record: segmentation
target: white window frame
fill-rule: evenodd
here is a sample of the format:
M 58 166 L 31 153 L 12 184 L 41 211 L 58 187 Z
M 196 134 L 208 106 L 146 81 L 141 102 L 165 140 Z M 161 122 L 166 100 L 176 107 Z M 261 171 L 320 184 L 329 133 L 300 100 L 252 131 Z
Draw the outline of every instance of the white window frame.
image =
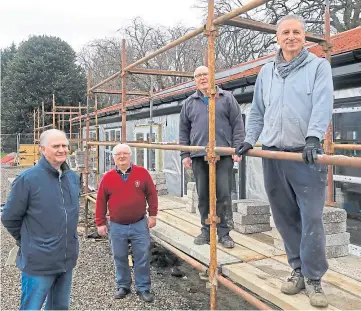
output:
M 110 170 L 115 166 L 113 158 L 112 153 L 113 146 L 105 146 L 104 151 L 104 172 L 106 172 Z M 115 141 L 118 136 L 120 140 L 121 134 L 121 128 L 110 128 L 104 130 L 105 136 L 105 141 Z M 115 135 L 114 136 L 114 137 L 111 136 Z
M 149 152 L 151 152 L 151 149 L 144 148 L 134 148 L 133 151 L 134 156 L 133 159 L 134 164 L 139 165 L 144 165 L 145 168 L 149 170 L 148 155 Z M 143 134 L 143 141 L 147 141 L 147 135 L 151 134 L 149 128 L 148 124 L 147 126 L 142 125 L 140 126 L 136 126 L 134 132 L 134 140 L 137 140 L 137 134 Z M 155 171 L 159 171 L 160 170 L 159 163 L 160 154 L 161 150 L 157 150 L 153 149 L 155 152 Z M 153 124 L 152 134 L 153 134 L 155 138 L 155 142 L 159 142 L 159 124 Z M 143 159 L 144 163 L 138 163 L 137 158 L 139 152 L 143 152 Z

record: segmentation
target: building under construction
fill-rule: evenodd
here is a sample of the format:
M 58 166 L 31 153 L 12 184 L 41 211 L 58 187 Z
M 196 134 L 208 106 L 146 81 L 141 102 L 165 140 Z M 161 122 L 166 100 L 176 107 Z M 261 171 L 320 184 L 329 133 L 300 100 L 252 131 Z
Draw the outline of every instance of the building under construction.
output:
M 160 196 L 160 201 L 168 202 L 173 208 L 160 210 L 158 226 L 152 230 L 152 237 L 156 241 L 199 269 L 208 271 L 210 294 L 210 309 L 216 309 L 216 294 L 218 282 L 225 285 L 259 309 L 270 310 L 269 306 L 235 284 L 239 284 L 282 309 L 312 309 L 305 295 L 289 297 L 279 291 L 282 278 L 289 273 L 282 240 L 274 225 L 263 188 L 260 157 L 296 161 L 302 161 L 301 154 L 263 151 L 257 148 L 250 150 L 239 165 L 234 167 L 233 206 L 237 225 L 233 236 L 237 246 L 229 251 L 216 244 L 215 173 L 218 152 L 234 154 L 234 148 L 215 147 L 215 85 L 232 92 L 241 106 L 243 115 L 247 118 L 257 75 L 263 65 L 273 60 L 273 55 L 249 62 L 215 74 L 214 41 L 217 35 L 217 28 L 224 24 L 275 33 L 275 26 L 236 17 L 263 4 L 268 0 L 252 0 L 248 4 L 214 19 L 214 1 L 208 1 L 208 23 L 132 64 L 126 64 L 126 43 L 123 39 L 122 54 L 122 70 L 92 87 L 89 72 L 86 107 L 57 106 L 53 97 L 53 112 L 34 111 L 34 154 L 42 130 L 50 127 L 64 129 L 65 122 L 69 122 L 71 150 L 74 155 L 69 158 L 70 166 L 82 175 L 86 205 L 85 233 L 92 218 L 89 214 L 96 199 L 96 189 L 101 176 L 114 165 L 111 154 L 112 146 L 123 141 L 133 147 L 133 162 L 154 172 L 153 177 L 157 184 L 163 186 L 157 189 L 159 196 L 168 193 L 173 196 Z M 335 89 L 334 119 L 327 132 L 324 145 L 326 154 L 317 161 L 329 165 L 327 197 L 324 219 L 327 236 L 326 252 L 330 260 L 330 269 L 324 279 L 327 284 L 327 292 L 332 309 L 361 309 L 361 264 L 359 258 L 350 254 L 350 235 L 346 231 L 346 212 L 357 214 L 359 209 L 361 176 L 360 140 L 361 128 L 358 121 L 361 111 L 361 27 L 330 37 L 329 1 L 325 0 L 325 36 L 306 33 L 309 50 L 321 57 L 326 57 L 332 64 Z M 177 143 L 179 115 L 183 100 L 195 91 L 194 82 L 190 81 L 153 94 L 152 90 L 127 91 L 127 76 L 133 74 L 193 77 L 192 73 L 136 68 L 148 60 L 203 32 L 208 38 L 208 59 L 210 92 L 209 107 L 209 144 L 205 146 L 182 146 Z M 200 223 L 196 207 L 197 197 L 191 173 L 182 168 L 179 150 L 197 151 L 206 149 L 210 175 L 210 213 L 211 241 L 209 246 L 195 247 L 191 241 L 198 232 Z M 122 94 L 121 104 L 98 110 L 97 93 Z M 105 90 L 100 88 L 108 82 L 119 77 L 122 84 L 122 90 Z M 39 124 L 46 113 L 53 116 L 53 124 Z M 239 209 L 260 210 L 256 218 L 253 213 L 241 215 Z M 127 95 L 139 95 L 136 99 L 128 100 Z M 184 197 L 180 201 L 174 197 Z

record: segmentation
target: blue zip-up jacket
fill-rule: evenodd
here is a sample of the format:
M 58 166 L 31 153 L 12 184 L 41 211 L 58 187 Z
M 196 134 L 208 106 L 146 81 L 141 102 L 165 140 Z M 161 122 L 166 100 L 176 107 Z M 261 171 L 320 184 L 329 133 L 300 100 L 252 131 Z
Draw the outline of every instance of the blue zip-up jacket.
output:
M 252 104 L 249 115 L 246 122 L 246 141 L 253 145 L 259 140 L 264 145 L 268 147 L 276 147 L 282 150 L 291 150 L 302 149 L 305 145 L 305 138 L 311 136 L 317 137 L 322 140 L 332 117 L 333 107 L 333 86 L 331 66 L 327 60 L 318 57 L 311 53 L 309 54 L 302 64 L 295 69 L 284 79 L 279 75 L 274 62 L 269 63 L 263 66 L 257 78 Z
M 79 191 L 80 187 L 78 175 L 70 169 L 65 162 L 61 166 L 62 174 L 52 167 L 43 156 L 38 164 L 20 174 L 13 182 L 11 192 L 1 216 L 1 220 L 4 226 L 15 239 L 20 248 L 16 262 L 19 269 L 24 272 L 33 275 L 45 275 L 65 272 L 75 267 L 79 251 L 77 227 L 79 215 Z
M 215 106 L 216 112 L 215 116 L 216 146 L 221 147 L 237 147 L 240 143 L 244 141 L 245 133 L 241 110 L 239 105 L 232 93 L 221 89 L 217 86 L 216 90 L 218 95 L 215 102 Z M 209 137 L 209 118 L 208 103 L 204 101 L 201 93 L 198 89 L 195 93 L 190 96 L 184 101 L 180 115 L 179 128 L 179 144 L 189 146 L 204 146 L 208 145 Z M 205 156 L 205 151 L 191 153 L 186 151 L 181 151 L 181 158 Z

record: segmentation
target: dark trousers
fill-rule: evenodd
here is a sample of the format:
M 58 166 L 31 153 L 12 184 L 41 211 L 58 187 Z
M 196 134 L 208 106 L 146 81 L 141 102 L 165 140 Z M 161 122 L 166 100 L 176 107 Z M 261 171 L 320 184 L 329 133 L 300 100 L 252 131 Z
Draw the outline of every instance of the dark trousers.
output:
M 228 234 L 234 227 L 233 223 L 232 202 L 231 198 L 232 182 L 233 161 L 231 156 L 222 156 L 216 164 L 216 212 L 218 217 L 220 217 L 220 223 L 217 224 L 217 229 L 218 239 Z M 209 225 L 205 224 L 205 220 L 208 218 L 209 210 L 209 169 L 208 162 L 204 161 L 204 157 L 194 157 L 192 160 L 192 167 L 195 179 L 199 202 L 198 206 L 201 217 L 202 231 L 209 232 Z
M 309 165 L 299 162 L 277 160 L 267 159 L 263 159 L 264 183 L 267 194 L 270 204 L 275 224 L 282 237 L 290 266 L 294 269 L 300 268 L 304 276 L 311 279 L 320 279 L 328 269 L 328 265 L 325 252 L 325 245 L 326 241 L 323 223 L 323 212 L 325 201 L 325 194 L 327 179 L 327 166 L 319 164 Z

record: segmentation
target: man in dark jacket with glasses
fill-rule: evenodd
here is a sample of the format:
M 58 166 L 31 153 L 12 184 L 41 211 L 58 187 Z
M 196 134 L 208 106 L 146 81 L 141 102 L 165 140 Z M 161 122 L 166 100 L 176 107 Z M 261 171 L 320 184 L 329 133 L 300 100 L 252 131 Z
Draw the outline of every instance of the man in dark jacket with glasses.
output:
M 208 124 L 208 68 L 204 66 L 200 66 L 195 70 L 194 75 L 197 91 L 184 101 L 180 115 L 179 140 L 180 145 L 197 146 L 207 146 L 209 137 Z M 233 163 L 238 162 L 241 158 L 235 155 L 220 154 L 220 158 L 216 164 L 216 180 L 217 214 L 220 218 L 220 223 L 217 224 L 218 241 L 226 248 L 234 248 L 234 242 L 229 234 L 233 227 L 232 200 L 231 201 L 232 178 Z M 240 107 L 232 94 L 217 87 L 216 104 L 216 145 L 220 147 L 235 147 L 244 141 L 244 126 Z M 206 152 L 181 152 L 181 156 L 183 164 L 186 169 L 193 169 L 199 201 L 198 207 L 200 212 L 202 225 L 201 234 L 195 238 L 194 243 L 200 245 L 209 243 L 210 238 L 209 225 L 205 224 L 205 220 L 208 218 L 209 210 L 209 177 L 208 164 L 205 158 Z

